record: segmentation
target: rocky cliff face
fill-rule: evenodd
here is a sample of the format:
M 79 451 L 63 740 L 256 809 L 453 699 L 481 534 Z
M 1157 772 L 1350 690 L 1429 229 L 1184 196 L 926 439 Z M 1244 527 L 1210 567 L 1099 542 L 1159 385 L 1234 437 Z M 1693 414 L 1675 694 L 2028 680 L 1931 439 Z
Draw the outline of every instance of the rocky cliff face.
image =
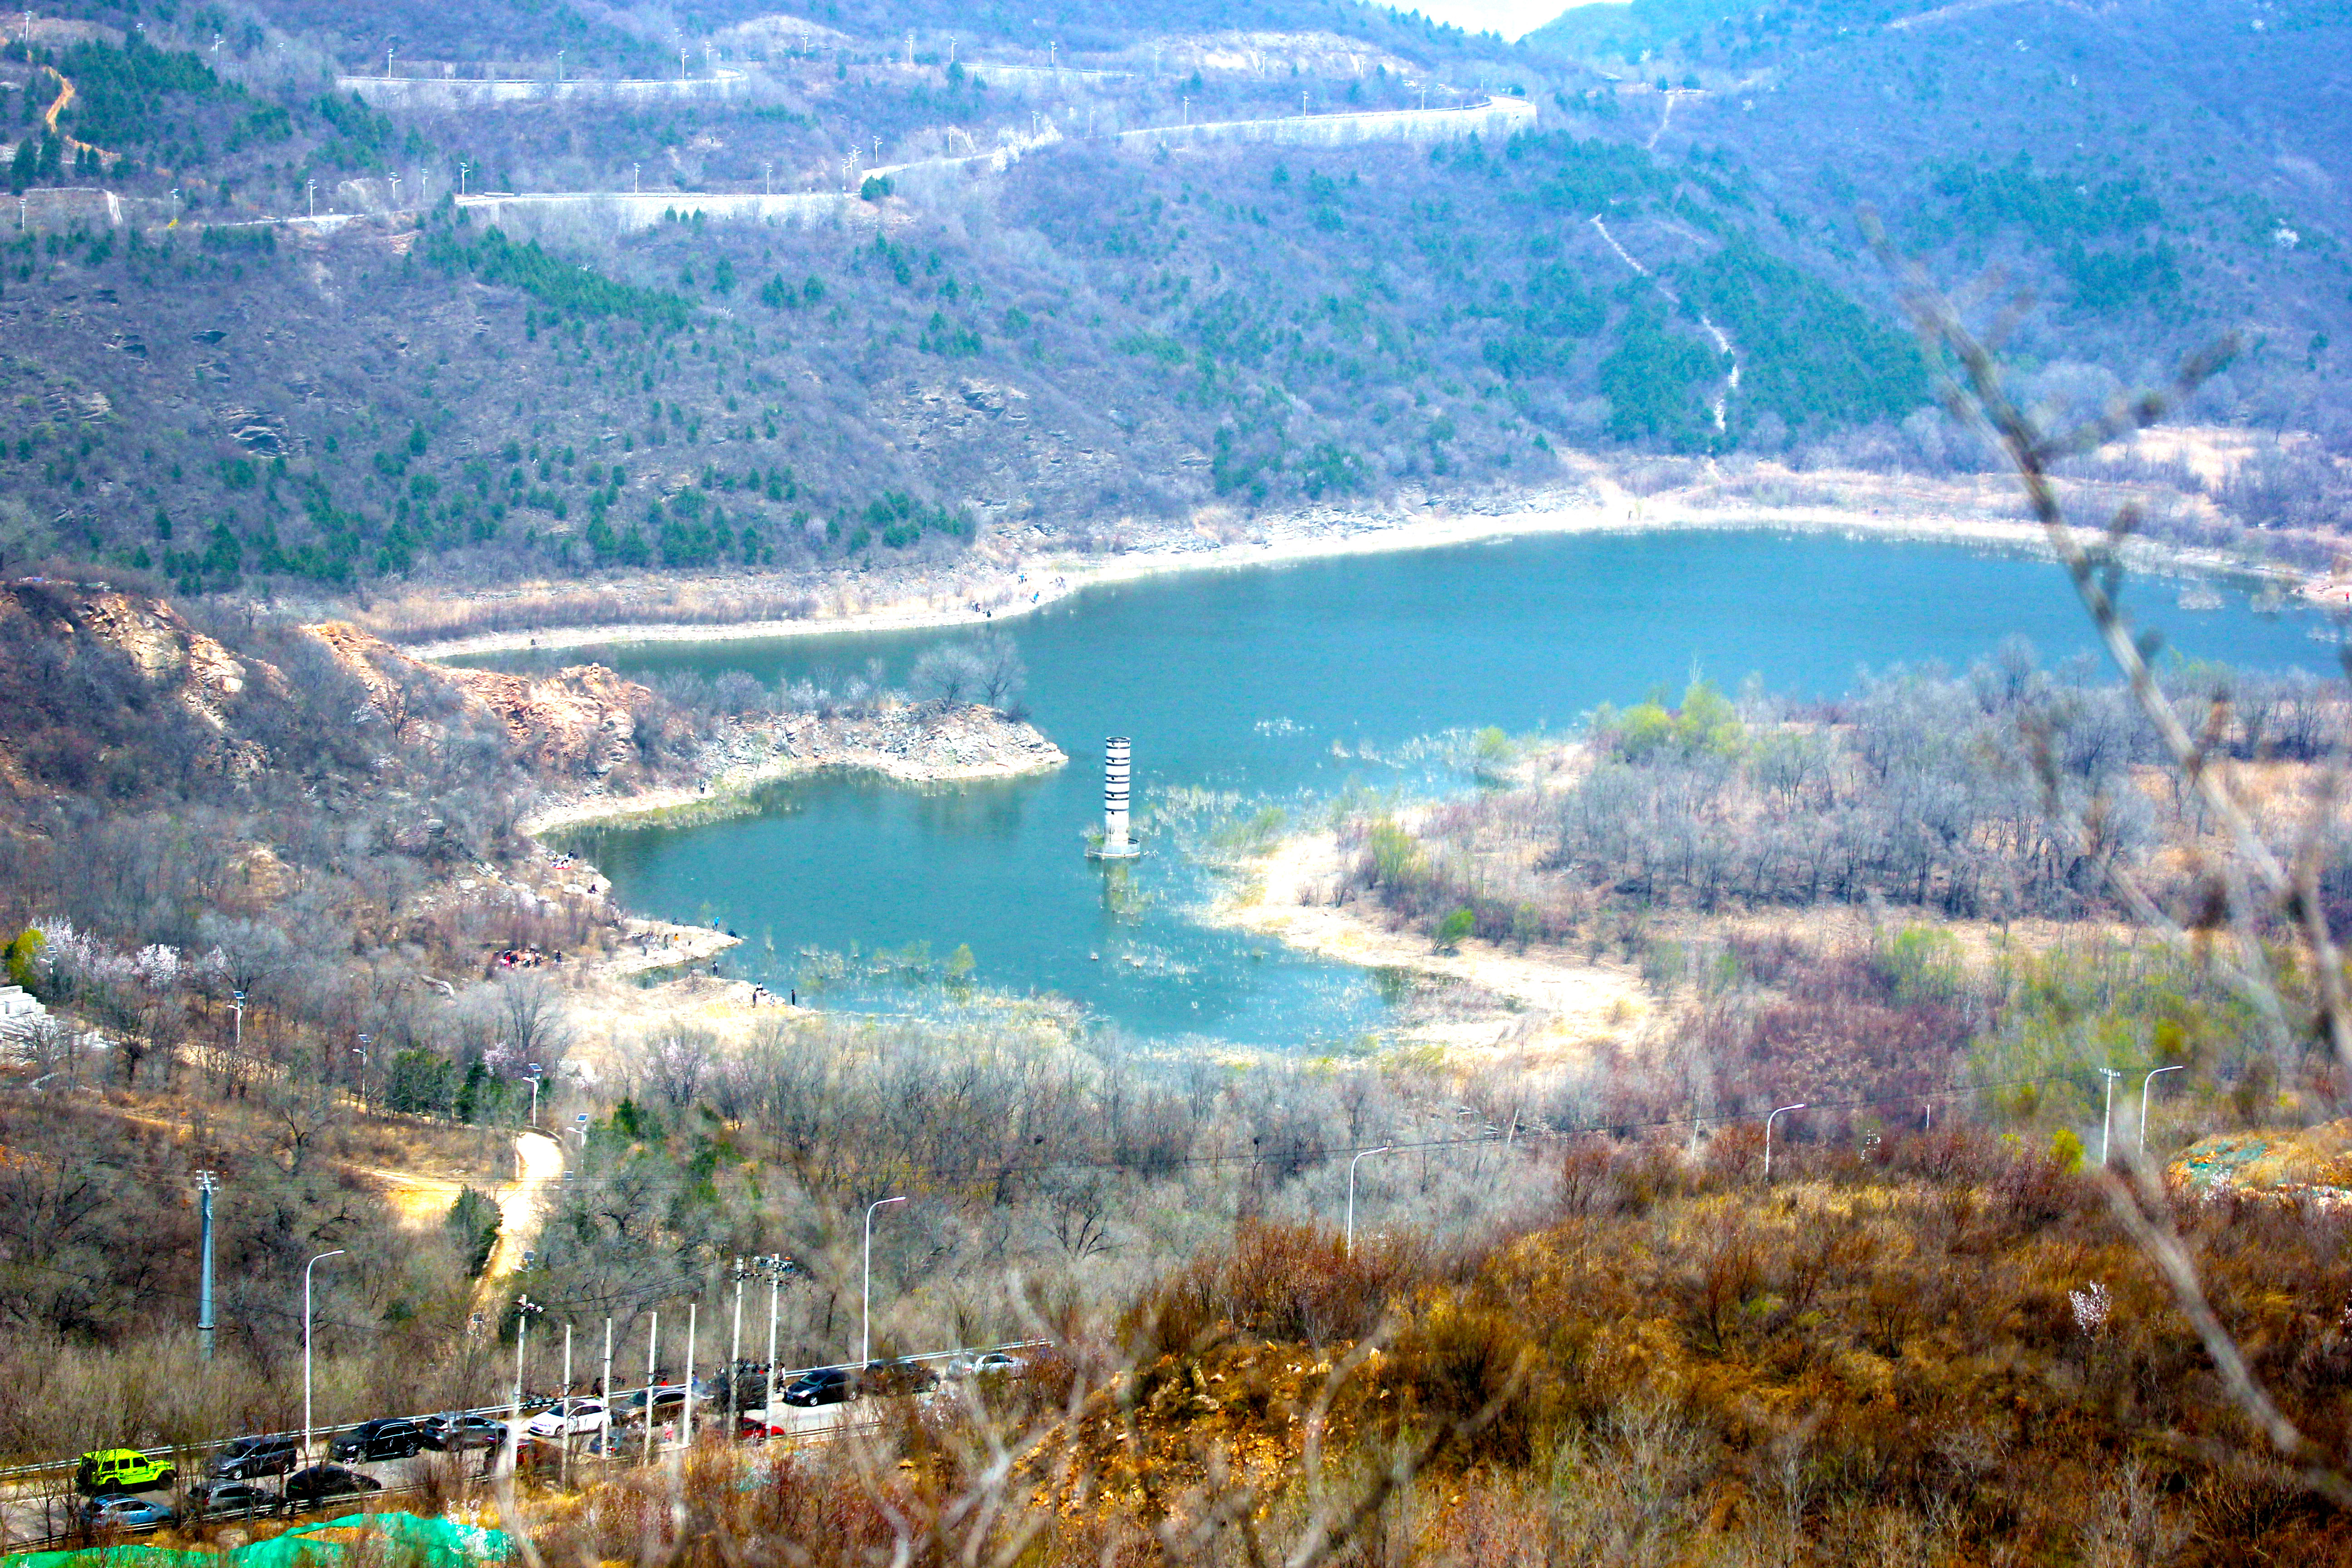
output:
M 236 731 L 237 710 L 254 698 L 284 699 L 289 690 L 285 675 L 268 662 L 241 658 L 213 637 L 193 628 L 167 603 L 117 592 L 105 584 L 27 580 L 0 587 L 0 787 L 21 796 L 95 782 L 112 759 L 142 753 L 141 740 L 168 735 L 167 752 L 179 766 L 197 773 L 240 776 L 267 764 L 266 749 Z M 107 780 L 108 793 L 121 795 L 139 781 L 127 775 Z
M 520 753 L 537 769 L 568 775 L 602 777 L 635 755 L 637 725 L 653 699 L 648 689 L 596 665 L 570 667 L 547 678 L 439 666 L 414 658 L 384 641 L 346 623 L 330 622 L 307 628 L 367 690 L 374 710 L 404 738 L 431 742 L 443 729 L 437 719 L 453 701 L 495 716 Z

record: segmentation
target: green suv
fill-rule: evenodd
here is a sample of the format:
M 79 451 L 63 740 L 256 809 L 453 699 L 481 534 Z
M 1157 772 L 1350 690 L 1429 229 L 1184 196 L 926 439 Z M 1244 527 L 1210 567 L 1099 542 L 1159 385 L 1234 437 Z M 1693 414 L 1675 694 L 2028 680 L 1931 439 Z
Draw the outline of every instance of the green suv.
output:
M 156 1458 L 126 1447 L 89 1452 L 81 1456 L 77 1474 L 77 1487 L 85 1493 L 133 1492 L 171 1486 L 176 1476 L 176 1467 L 168 1460 Z

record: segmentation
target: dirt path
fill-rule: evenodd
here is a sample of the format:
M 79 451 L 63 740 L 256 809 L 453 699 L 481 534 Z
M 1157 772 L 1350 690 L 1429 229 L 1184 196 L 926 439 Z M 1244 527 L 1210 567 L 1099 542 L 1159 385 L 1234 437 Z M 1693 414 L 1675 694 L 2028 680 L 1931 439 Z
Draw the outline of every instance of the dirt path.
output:
M 475 1308 L 485 1310 L 502 1279 L 521 1268 L 525 1250 L 536 1240 L 555 1188 L 563 1175 L 565 1162 L 560 1142 L 543 1133 L 524 1131 L 514 1141 L 519 1167 L 518 1179 L 500 1189 L 496 1200 L 501 1215 L 499 1236 L 476 1290 Z

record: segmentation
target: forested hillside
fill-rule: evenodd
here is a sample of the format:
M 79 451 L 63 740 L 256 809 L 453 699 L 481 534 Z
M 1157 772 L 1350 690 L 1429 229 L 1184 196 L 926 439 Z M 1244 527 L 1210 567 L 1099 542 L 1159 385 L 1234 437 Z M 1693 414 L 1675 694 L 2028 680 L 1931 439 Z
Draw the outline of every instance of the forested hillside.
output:
M 1515 49 L 1391 15 L 1329 5 L 971 23 L 958 41 L 931 16 L 698 16 L 677 94 L 498 103 L 368 98 L 328 67 L 426 79 L 677 76 L 634 22 L 494 11 L 459 49 L 423 14 L 332 22 L 291 5 L 146 21 L 97 6 L 7 46 L 0 124 L 23 128 L 7 163 L 35 220 L 7 237 L 0 299 L 14 396 L 0 413 L 1 549 L 91 556 L 189 593 L 268 588 L 336 595 L 407 582 L 951 553 L 1005 526 L 1108 542 L 1128 521 L 1511 491 L 1558 482 L 1567 460 L 1725 451 L 1935 467 L 1977 459 L 1939 413 L 1852 209 L 1866 199 L 1945 274 L 2000 263 L 2050 296 L 2018 342 L 2039 384 L 2076 399 L 2108 384 L 2084 363 L 2147 369 L 2227 328 L 2250 336 L 2205 411 L 2296 426 L 2330 424 L 2329 326 L 2349 303 L 2324 140 L 2255 157 L 2244 115 L 2201 100 L 2141 135 L 2130 100 L 2193 85 L 2152 12 L 2085 18 L 2016 9 L 1864 23 L 1824 10 L 1579 12 Z M 583 212 L 506 233 L 448 196 L 457 184 L 518 192 L 856 190 L 866 199 L 808 224 L 700 217 L 630 232 Z M 1118 139 L 1111 130 L 1449 106 L 1496 93 L 1537 107 L 1533 131 L 1357 146 Z M 2322 50 L 2254 39 L 2316 94 L 2332 89 Z M 1846 155 L 1885 130 L 1897 157 Z

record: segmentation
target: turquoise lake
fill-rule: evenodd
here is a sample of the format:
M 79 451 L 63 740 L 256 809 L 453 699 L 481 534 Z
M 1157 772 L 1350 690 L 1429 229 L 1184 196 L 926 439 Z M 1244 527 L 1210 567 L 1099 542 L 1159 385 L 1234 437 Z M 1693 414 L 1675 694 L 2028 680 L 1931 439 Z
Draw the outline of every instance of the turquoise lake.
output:
M 935 963 L 968 944 L 982 988 L 1072 997 L 1100 1024 L 1159 1044 L 1199 1037 L 1256 1047 L 1343 1048 L 1380 1024 L 1390 1005 L 1379 976 L 1198 921 L 1213 880 L 1163 832 L 1140 861 L 1109 870 L 1085 858 L 1083 836 L 1100 820 L 1102 738 L 1132 736 L 1139 816 L 1190 790 L 1303 806 L 1351 789 L 1423 791 L 1458 783 L 1410 742 L 1452 729 L 1565 730 L 1603 700 L 1622 703 L 1702 674 L 1732 689 L 1753 672 L 1774 690 L 1828 696 L 1852 688 L 1863 670 L 1933 662 L 1961 668 L 2022 634 L 2049 666 L 2094 648 L 2086 621 L 2055 565 L 2011 554 L 1814 535 L 1731 532 L 1536 538 L 1271 567 L 1178 574 L 1082 592 L 1041 613 L 998 622 L 1027 662 L 1030 718 L 1073 759 L 1055 774 L 990 784 L 911 788 L 846 774 L 779 785 L 759 815 L 687 828 L 591 831 L 578 839 L 635 911 L 736 930 L 746 939 L 723 972 L 815 995 L 825 1005 L 878 1009 L 941 1004 L 948 993 L 876 979 L 871 956 L 923 947 Z M 2178 583 L 2140 578 L 2126 596 L 2137 625 L 2160 630 L 2175 653 L 2250 668 L 2334 668 L 2334 625 L 2311 610 L 2259 613 L 2244 589 L 2220 584 L 2220 609 L 2180 609 Z M 932 644 L 982 634 L 959 630 L 617 647 L 583 653 L 629 673 L 743 668 L 767 682 L 882 665 L 895 680 Z M 857 952 L 846 973 L 805 955 Z

